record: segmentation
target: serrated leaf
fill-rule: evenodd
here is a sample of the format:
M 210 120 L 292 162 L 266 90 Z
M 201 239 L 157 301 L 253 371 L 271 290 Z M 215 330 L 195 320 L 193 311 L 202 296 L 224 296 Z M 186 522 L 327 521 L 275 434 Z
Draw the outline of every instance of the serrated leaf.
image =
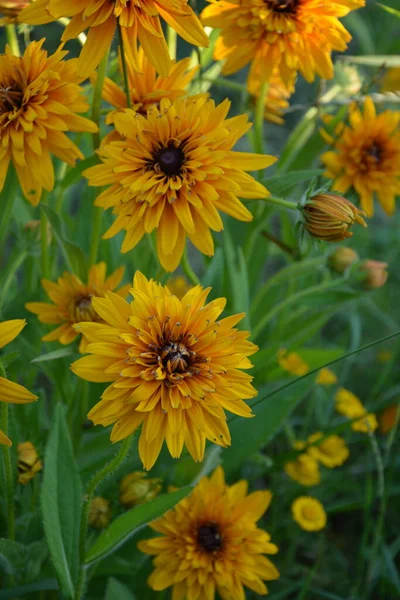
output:
M 106 592 L 104 600 L 135 600 L 135 596 L 133 594 L 127 586 L 123 584 L 113 577 L 110 577 L 107 584 Z
M 82 497 L 82 487 L 73 453 L 68 426 L 66 422 L 62 405 L 58 403 L 55 408 L 53 422 L 45 454 L 45 465 L 41 497 L 41 505 L 45 534 L 50 554 L 57 574 L 61 589 L 67 598 L 74 598 L 74 587 L 78 573 L 78 556 L 77 549 L 78 545 L 80 516 Z
M 65 348 L 63 348 L 44 354 L 37 357 L 31 360 L 31 363 L 35 363 L 44 362 L 50 361 L 65 357 L 70 355 L 73 354 L 73 349 L 69 347 Z
M 136 507 L 123 514 L 113 521 L 105 531 L 100 534 L 89 550 L 86 557 L 86 565 L 104 558 L 113 552 L 123 544 L 137 532 L 145 526 L 151 521 L 159 517 L 172 508 L 181 500 L 190 493 L 192 489 L 189 485 L 172 493 L 159 496 L 150 502 Z

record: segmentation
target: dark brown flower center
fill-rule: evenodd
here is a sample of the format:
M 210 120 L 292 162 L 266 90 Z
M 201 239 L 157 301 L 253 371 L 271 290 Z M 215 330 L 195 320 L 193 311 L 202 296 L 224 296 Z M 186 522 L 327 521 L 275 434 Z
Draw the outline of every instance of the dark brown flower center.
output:
M 371 146 L 367 149 L 366 153 L 378 163 L 381 161 L 382 157 L 382 149 L 378 143 L 374 142 L 373 142 Z
M 295 13 L 298 5 L 299 0 L 265 0 L 265 2 L 270 9 L 278 13 L 282 13 L 291 14 Z
M 0 114 L 11 112 L 14 110 L 18 111 L 22 107 L 23 93 L 19 87 L 15 84 L 5 86 L 0 83 Z
M 158 150 L 154 158 L 155 159 L 155 163 L 164 174 L 168 176 L 175 176 L 180 174 L 181 168 L 185 159 L 184 153 L 180 147 L 176 147 L 174 144 L 170 143 L 168 146 Z
M 93 308 L 91 300 L 93 296 L 90 295 L 77 298 L 74 303 L 73 310 L 73 318 L 74 322 L 88 322 L 97 321 L 98 319 L 97 315 Z
M 191 363 L 192 353 L 188 350 L 184 344 L 177 342 L 173 342 L 171 341 L 162 348 L 159 354 L 164 368 L 170 373 L 176 372 L 181 373 L 186 372 Z
M 219 550 L 222 548 L 223 542 L 219 527 L 216 523 L 212 522 L 208 522 L 201 525 L 197 530 L 197 542 L 201 549 L 207 552 L 207 553 L 211 553 Z

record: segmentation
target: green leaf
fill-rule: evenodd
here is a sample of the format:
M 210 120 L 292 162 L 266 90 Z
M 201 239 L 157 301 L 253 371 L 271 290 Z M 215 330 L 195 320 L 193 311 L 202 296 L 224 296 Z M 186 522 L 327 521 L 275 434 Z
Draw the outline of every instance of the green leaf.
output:
M 44 580 L 17 587 L 0 591 L 0 600 L 14 600 L 17 598 L 25 598 L 25 595 L 28 594 L 39 591 L 52 590 L 59 590 L 58 585 L 56 579 L 48 579 Z
M 229 474 L 236 471 L 248 456 L 252 455 L 267 444 L 278 431 L 282 425 L 313 384 L 314 383 L 305 379 L 293 384 L 290 388 L 271 395 L 255 405 L 253 409 L 255 417 L 250 419 L 234 416 L 229 424 L 232 441 L 231 446 L 222 452 L 222 458 L 225 471 Z
M 395 9 L 391 7 L 384 5 L 378 2 L 377 1 L 377 5 L 381 7 L 382 9 L 395 16 L 398 18 L 400 18 L 400 10 Z
M 323 169 L 312 169 L 308 170 L 294 171 L 290 173 L 274 176 L 264 182 L 268 190 L 274 195 L 280 196 L 286 191 L 298 183 L 311 180 L 316 177 L 323 175 L 324 171 Z
M 78 275 L 79 277 L 84 278 L 86 274 L 85 257 L 82 251 L 79 247 L 65 239 L 62 223 L 57 213 L 47 205 L 43 204 L 39 207 L 45 214 L 48 219 L 53 231 L 55 237 L 59 245 L 67 265 L 70 271 Z
M 96 154 L 81 161 L 73 168 L 69 170 L 64 178 L 60 183 L 61 187 L 65 189 L 74 184 L 78 182 L 82 178 L 82 173 L 85 169 L 95 165 L 99 163 L 99 160 Z
M 189 494 L 192 488 L 188 486 L 171 493 L 159 496 L 150 502 L 136 507 L 123 514 L 111 523 L 109 527 L 98 537 L 89 550 L 86 557 L 86 565 L 104 558 L 113 552 L 123 544 L 131 537 L 151 521 L 159 517 L 172 508 L 182 499 Z
M 0 539 L 0 571 L 8 575 L 13 575 L 19 579 L 24 573 L 28 556 L 28 551 L 26 547 L 14 541 L 5 539 Z
M 386 55 L 378 55 L 356 56 L 351 56 L 345 55 L 341 59 L 355 64 L 359 64 L 369 66 L 379 67 L 383 66 L 388 67 L 400 67 L 400 56 Z
M 105 600 L 135 600 L 135 597 L 127 586 L 126 586 L 113 577 L 110 577 L 107 584 L 106 592 L 105 596 Z
M 65 348 L 62 348 L 39 356 L 31 360 L 31 363 L 34 363 L 50 361 L 65 357 L 70 355 L 73 354 L 73 349 L 69 347 Z
M 315 131 L 316 130 L 318 115 L 318 109 L 315 107 L 311 107 L 305 114 L 302 119 L 294 129 L 290 135 L 282 151 L 281 151 L 277 166 L 278 171 L 283 172 L 287 171 L 291 164 Z
M 82 499 L 82 487 L 73 453 L 68 426 L 66 422 L 62 405 L 58 403 L 55 408 L 52 427 L 45 455 L 45 465 L 41 499 L 41 505 L 45 534 L 51 557 L 59 580 L 60 586 L 65 596 L 72 598 L 74 594 L 74 585 L 76 581 L 78 572 L 78 546 L 80 515 Z

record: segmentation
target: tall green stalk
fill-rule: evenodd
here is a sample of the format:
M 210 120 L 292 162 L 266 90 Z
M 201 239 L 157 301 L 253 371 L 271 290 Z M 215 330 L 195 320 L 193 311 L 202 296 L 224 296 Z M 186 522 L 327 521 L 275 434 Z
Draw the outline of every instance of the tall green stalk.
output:
M 8 539 L 14 541 L 15 541 L 15 517 L 14 494 L 14 484 L 10 451 L 9 447 L 5 445 L 2 445 L 3 460 L 5 480 L 7 512 L 7 523 Z M 0 408 L 0 428 L 6 436 L 8 432 L 8 414 L 9 408 L 8 403 L 2 401 Z M 6 371 L 1 361 L 0 362 L 0 372 L 1 376 L 6 377 Z

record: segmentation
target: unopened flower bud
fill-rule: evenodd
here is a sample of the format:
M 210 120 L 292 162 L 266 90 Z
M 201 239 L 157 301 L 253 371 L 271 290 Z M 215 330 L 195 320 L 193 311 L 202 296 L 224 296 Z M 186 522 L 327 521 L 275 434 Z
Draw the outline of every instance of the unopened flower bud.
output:
M 357 208 L 355 205 L 345 198 L 336 194 L 328 193 L 321 193 L 307 200 L 301 209 L 304 219 L 304 226 L 311 236 L 318 239 L 331 242 L 338 242 L 354 235 L 349 231 L 354 222 L 366 227 L 367 225 L 363 217 L 366 216 L 365 212 Z
M 34 478 L 38 471 L 42 470 L 42 463 L 33 444 L 30 441 L 18 444 L 17 448 L 18 458 L 18 482 L 23 485 L 26 485 L 30 480 Z
M 105 499 L 101 497 L 94 497 L 91 502 L 90 506 L 89 515 L 88 521 L 90 526 L 98 529 L 103 529 L 107 527 L 110 521 L 111 517 L 111 508 L 109 500 Z
M 356 251 L 351 248 L 347 247 L 342 247 L 336 249 L 330 256 L 328 260 L 329 267 L 334 271 L 340 274 L 344 273 L 348 267 L 358 260 L 359 257 Z
M 388 275 L 387 271 L 388 263 L 372 260 L 365 260 L 360 265 L 360 270 L 366 274 L 363 284 L 364 288 L 368 290 L 376 289 L 382 287 L 386 282 Z
M 137 471 L 126 475 L 122 480 L 120 484 L 120 502 L 127 506 L 132 506 L 145 503 L 155 498 L 159 493 L 161 491 L 162 485 L 161 479 L 149 479 L 146 472 Z

